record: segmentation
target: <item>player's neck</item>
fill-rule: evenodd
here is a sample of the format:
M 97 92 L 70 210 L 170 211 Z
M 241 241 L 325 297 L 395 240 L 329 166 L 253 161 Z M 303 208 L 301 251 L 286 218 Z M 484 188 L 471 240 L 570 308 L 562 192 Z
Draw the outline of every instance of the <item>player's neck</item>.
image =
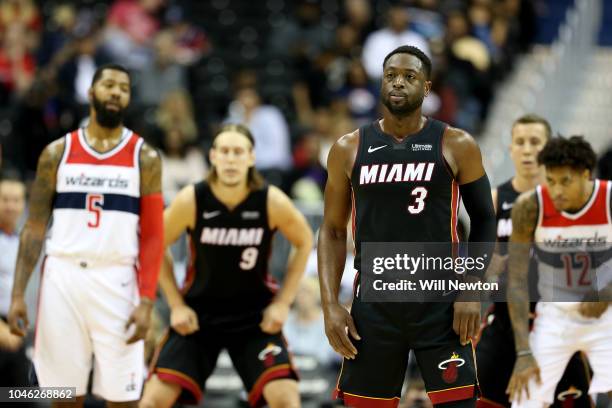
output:
M 390 135 L 399 140 L 402 140 L 411 135 L 421 130 L 426 122 L 426 118 L 421 115 L 421 109 L 419 108 L 407 116 L 399 117 L 392 114 L 385 108 L 383 115 L 383 119 L 379 122 L 382 131 Z
M 232 186 L 222 185 L 224 184 L 217 182 L 210 183 L 210 187 L 213 193 L 221 203 L 223 203 L 227 208 L 231 210 L 238 206 L 250 194 L 250 190 L 246 182 L 243 184 Z
M 92 117 L 85 130 L 85 137 L 88 143 L 96 150 L 102 152 L 110 150 L 116 146 L 120 142 L 123 131 L 123 126 L 121 125 L 115 128 L 107 128 L 99 125 L 99 123 Z
M 517 175 L 514 176 L 512 180 L 512 186 L 517 192 L 522 193 L 534 189 L 538 185 L 544 183 L 544 178 L 543 174 L 539 174 L 532 177 L 528 177 Z
M 576 204 L 573 208 L 566 210 L 566 212 L 573 213 L 577 212 L 584 208 L 592 197 L 593 191 L 595 187 L 595 183 L 594 180 L 589 180 L 585 189 L 580 199 L 580 202 Z

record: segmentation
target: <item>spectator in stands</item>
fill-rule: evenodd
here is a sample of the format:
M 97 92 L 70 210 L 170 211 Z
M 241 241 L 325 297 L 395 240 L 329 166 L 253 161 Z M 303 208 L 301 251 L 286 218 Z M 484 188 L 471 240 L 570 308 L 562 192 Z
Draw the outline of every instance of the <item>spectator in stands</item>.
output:
M 329 345 L 326 339 L 322 310 L 320 304 L 319 286 L 318 281 L 315 277 L 310 276 L 303 279 L 292 308 L 289 313 L 287 320 L 283 329 L 283 333 L 291 347 L 292 353 L 299 355 L 303 355 L 315 357 L 320 364 L 327 365 L 334 361 L 339 360 L 338 356 Z
M 276 106 L 263 104 L 256 88 L 252 85 L 239 85 L 235 93 L 235 100 L 229 104 L 227 123 L 243 123 L 248 126 L 255 140 L 256 167 L 269 182 L 278 186 L 282 185 L 285 172 L 289 170 L 292 164 L 290 149 L 290 137 L 288 124 L 280 110 Z
M 19 239 L 18 223 L 23 213 L 25 206 L 25 186 L 21 180 L 13 175 L 6 175 L 0 181 L 0 255 L 0 304 L 0 386 L 27 386 L 27 377 L 29 362 L 25 354 L 25 348 L 22 338 L 11 334 L 6 320 L 10 304 Z
M 184 89 L 178 89 L 166 94 L 155 114 L 155 124 L 144 136 L 153 144 L 161 147 L 163 169 L 162 176 L 163 193 L 165 202 L 170 202 L 181 189 L 188 184 L 196 182 L 204 178 L 207 172 L 207 167 L 203 153 L 198 143 L 198 131 L 195 120 L 192 102 L 189 94 Z
M 186 68 L 177 62 L 175 37 L 172 32 L 167 29 L 158 33 L 155 38 L 154 43 L 155 57 L 153 63 L 142 68 L 139 73 L 136 91 L 137 98 L 140 103 L 146 106 L 155 106 L 159 104 L 166 93 L 176 89 L 185 89 L 187 86 L 187 75 Z
M 378 82 L 382 76 L 383 70 L 382 64 L 380 63 L 389 52 L 401 45 L 409 45 L 414 46 L 420 49 L 428 55 L 430 55 L 429 46 L 425 38 L 419 34 L 409 29 L 410 18 L 407 10 L 403 5 L 395 4 L 388 9 L 386 14 L 387 18 L 387 27 L 381 29 L 373 32 L 366 39 L 363 49 L 362 61 L 367 73 L 371 80 Z
M 319 161 L 320 151 L 320 146 L 322 137 L 313 129 L 306 129 L 303 133 L 296 145 L 293 156 L 294 166 L 288 177 L 288 184 L 290 193 L 292 198 L 304 205 L 312 205 L 319 209 L 323 199 L 323 193 L 327 177 L 326 171 Z
M 180 64 L 187 66 L 195 63 L 204 55 L 210 52 L 212 47 L 209 39 L 201 28 L 189 22 L 185 19 L 185 11 L 181 6 L 174 4 L 169 9 L 166 16 L 169 27 L 168 28 L 173 34 L 175 42 L 174 51 L 175 60 Z
M 344 0 L 343 8 L 345 24 L 356 32 L 358 43 L 362 44 L 370 33 L 375 30 L 375 26 L 372 11 L 372 4 L 367 0 Z
M 12 97 L 22 97 L 29 89 L 34 79 L 34 75 L 36 68 L 36 62 L 29 48 L 27 27 L 21 23 L 16 22 L 8 25 L 3 31 L 2 40 L 0 50 L 0 102 L 7 104 Z
M 107 28 L 104 43 L 105 48 L 115 60 L 130 68 L 135 69 L 143 68 L 151 62 L 150 41 L 160 29 L 161 23 L 158 15 L 165 4 L 165 0 L 116 0 L 110 8 L 107 19 Z
M 354 59 L 350 64 L 345 85 L 335 94 L 335 99 L 339 99 L 341 103 L 345 104 L 352 119 L 357 127 L 373 121 L 377 117 L 378 111 L 378 100 L 379 96 L 378 87 L 369 81 L 364 68 L 360 60 Z

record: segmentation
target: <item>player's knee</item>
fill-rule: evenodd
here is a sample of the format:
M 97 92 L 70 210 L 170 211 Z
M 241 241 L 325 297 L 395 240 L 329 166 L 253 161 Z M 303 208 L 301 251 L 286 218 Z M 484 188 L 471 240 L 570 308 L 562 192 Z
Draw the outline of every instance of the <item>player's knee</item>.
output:
M 477 405 L 477 401 L 476 396 L 472 398 L 463 400 L 453 401 L 448 402 L 440 404 L 436 404 L 435 403 L 434 408 L 475 408 Z
M 266 401 L 270 408 L 300 408 L 299 391 L 298 386 L 295 380 L 284 379 L 270 382 L 264 388 L 263 393 Z

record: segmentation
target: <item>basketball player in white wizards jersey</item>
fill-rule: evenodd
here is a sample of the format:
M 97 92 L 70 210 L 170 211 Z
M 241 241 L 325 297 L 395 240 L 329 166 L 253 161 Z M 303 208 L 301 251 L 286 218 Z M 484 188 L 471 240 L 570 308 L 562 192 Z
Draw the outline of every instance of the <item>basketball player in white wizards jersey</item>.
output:
M 24 294 L 28 280 L 40 254 L 49 218 L 53 215 L 51 228 L 46 243 L 46 256 L 43 264 L 35 336 L 34 365 L 39 386 L 76 387 L 77 404 L 82 405 L 87 390 L 89 374 L 93 367 L 93 393 L 105 399 L 111 407 L 135 406 L 140 396 L 144 373 L 144 337 L 148 328 L 163 252 L 163 204 L 161 196 L 161 163 L 158 154 L 131 131 L 122 126 L 122 117 L 130 99 L 130 77 L 125 68 L 114 64 L 100 67 L 95 73 L 89 93 L 90 104 L 90 124 L 48 145 L 41 154 L 31 196 L 28 219 L 21 235 L 11 307 L 7 318 L 14 334 L 25 335 L 28 324 Z
M 574 136 L 567 139 L 559 137 L 550 140 L 538 156 L 538 162 L 546 168 L 546 183 L 519 197 L 512 212 L 513 229 L 509 247 L 509 276 L 508 305 L 514 332 L 517 358 L 508 389 L 514 407 L 546 407 L 553 402 L 555 386 L 561 377 L 569 359 L 577 351 L 583 351 L 591 364 L 594 374 L 589 391 L 590 395 L 612 391 L 612 312 L 610 290 L 612 283 L 612 182 L 590 178 L 596 162 L 596 156 L 590 145 L 582 137 Z M 528 322 L 529 306 L 526 289 L 530 243 L 535 242 L 539 273 L 538 288 L 542 300 L 537 305 L 533 331 L 528 335 Z

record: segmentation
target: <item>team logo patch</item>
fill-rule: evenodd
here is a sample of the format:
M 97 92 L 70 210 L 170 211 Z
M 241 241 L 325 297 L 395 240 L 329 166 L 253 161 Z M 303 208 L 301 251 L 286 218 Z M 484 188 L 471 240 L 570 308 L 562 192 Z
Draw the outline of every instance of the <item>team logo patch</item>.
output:
M 560 401 L 572 400 L 576 400 L 580 398 L 582 395 L 582 391 L 573 386 L 571 386 L 566 390 L 561 392 L 557 395 L 557 399 Z
M 447 383 L 452 383 L 456 381 L 458 377 L 458 368 L 465 364 L 465 360 L 463 359 L 457 354 L 453 352 L 450 358 L 443 361 L 438 364 L 438 368 L 442 371 L 442 376 L 443 380 Z
M 275 356 L 279 355 L 282 351 L 281 347 L 273 343 L 268 343 L 266 347 L 258 354 L 258 359 L 264 362 L 264 366 L 269 367 L 273 365 L 275 360 Z

